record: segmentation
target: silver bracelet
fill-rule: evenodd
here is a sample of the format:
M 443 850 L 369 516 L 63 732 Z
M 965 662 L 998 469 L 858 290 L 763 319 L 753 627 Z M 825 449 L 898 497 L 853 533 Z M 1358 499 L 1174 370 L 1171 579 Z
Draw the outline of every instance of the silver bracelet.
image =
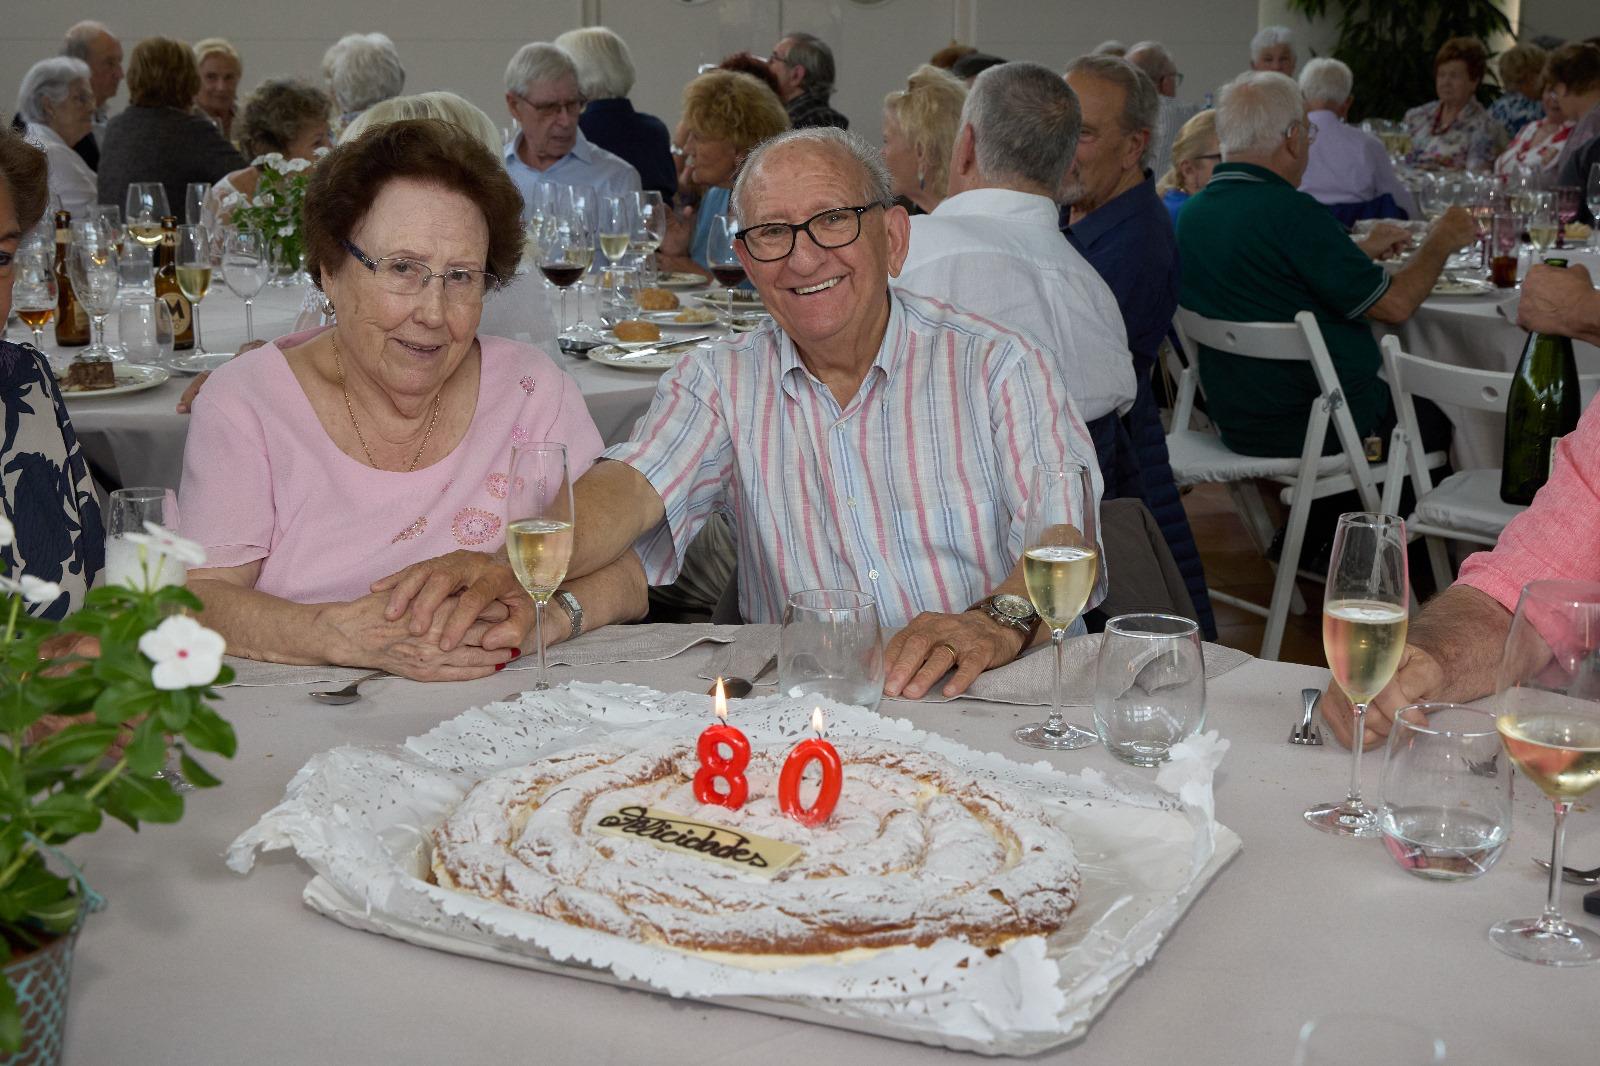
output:
M 571 630 L 568 639 L 575 639 L 583 634 L 583 610 L 577 599 L 571 592 L 564 590 L 557 590 L 552 596 L 552 600 L 559 604 L 569 615 Z

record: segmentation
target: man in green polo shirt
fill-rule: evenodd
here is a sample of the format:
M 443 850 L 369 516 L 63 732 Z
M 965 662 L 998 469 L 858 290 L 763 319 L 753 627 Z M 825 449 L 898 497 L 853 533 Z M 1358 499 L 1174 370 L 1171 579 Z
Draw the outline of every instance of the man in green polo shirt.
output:
M 1379 225 L 1364 246 L 1353 241 L 1324 205 L 1296 189 L 1307 165 L 1312 127 L 1297 83 L 1281 73 L 1251 71 L 1221 89 L 1215 125 L 1223 158 L 1205 189 L 1186 204 L 1176 229 L 1182 270 L 1180 305 L 1204 316 L 1221 320 L 1288 322 L 1302 309 L 1316 316 L 1359 433 L 1386 437 L 1394 419 L 1386 385 L 1378 377 L 1382 359 L 1366 317 L 1391 325 L 1404 322 L 1428 296 L 1449 254 L 1475 239 L 1476 225 L 1466 209 L 1454 206 L 1441 216 L 1406 266 L 1389 276 L 1372 258 L 1392 247 L 1397 228 Z M 1208 412 L 1229 449 L 1253 456 L 1298 456 L 1303 447 L 1310 403 L 1319 391 L 1310 364 L 1261 360 L 1201 347 L 1198 361 Z M 1330 430 L 1327 451 L 1338 450 Z

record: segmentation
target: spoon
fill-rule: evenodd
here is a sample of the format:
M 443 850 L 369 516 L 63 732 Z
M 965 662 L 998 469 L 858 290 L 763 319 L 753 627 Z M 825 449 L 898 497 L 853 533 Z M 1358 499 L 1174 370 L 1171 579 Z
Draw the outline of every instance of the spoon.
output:
M 1563 865 L 1563 880 L 1568 883 L 1589 886 L 1600 884 L 1600 867 L 1585 870 Z M 1550 867 L 1549 861 L 1538 858 L 1533 858 L 1534 863 L 1541 868 L 1548 871 Z
M 726 698 L 731 699 L 743 698 L 751 694 L 754 688 L 754 682 L 738 677 L 726 677 L 722 679 Z M 772 655 L 756 674 L 754 681 L 758 682 L 776 666 L 778 656 Z M 715 695 L 716 685 L 707 690 L 707 695 Z
M 356 679 L 343 688 L 330 691 L 319 691 L 309 693 L 312 699 L 325 705 L 340 706 L 352 703 L 361 698 L 357 690 L 360 685 L 370 680 L 390 675 L 385 671 L 376 671 Z

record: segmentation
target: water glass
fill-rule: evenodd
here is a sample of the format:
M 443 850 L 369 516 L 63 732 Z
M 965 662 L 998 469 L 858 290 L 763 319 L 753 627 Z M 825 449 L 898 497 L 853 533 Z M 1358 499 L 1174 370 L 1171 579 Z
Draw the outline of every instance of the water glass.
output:
M 154 257 L 153 250 L 134 240 L 123 240 L 118 264 L 121 289 L 133 293 L 154 295 Z
M 602 317 L 608 322 L 613 323 L 635 317 L 639 310 L 637 303 L 640 281 L 638 268 L 629 266 L 615 266 L 608 271 L 610 282 L 602 294 Z
M 136 364 L 165 366 L 173 353 L 174 340 L 171 314 L 166 304 L 153 296 L 136 296 L 122 300 L 118 313 L 118 334 L 120 343 L 129 361 Z
M 1493 712 L 1449 703 L 1419 703 L 1401 710 L 1391 729 L 1381 778 L 1379 819 L 1385 845 L 1396 862 L 1408 872 L 1429 880 L 1456 881 L 1471 879 L 1486 873 L 1499 859 L 1512 827 L 1512 771 L 1503 754 Z
M 185 222 L 189 225 L 208 225 L 210 221 L 206 216 L 205 205 L 211 189 L 211 184 L 207 182 L 191 182 L 186 185 L 185 198 Z
M 822 697 L 844 704 L 875 710 L 881 698 L 884 676 L 884 658 L 875 599 L 855 590 L 807 590 L 790 595 L 782 622 L 778 662 L 779 691 L 789 697 Z
M 1107 623 L 1097 658 L 1093 716 L 1096 731 L 1105 748 L 1121 760 L 1139 766 L 1152 766 L 1166 760 L 1171 747 L 1203 728 L 1205 713 L 1205 682 L 1203 657 L 1197 623 L 1181 616 L 1162 614 L 1131 614 L 1114 617 Z
M 268 280 L 270 269 L 264 240 L 258 231 L 230 228 L 224 233 L 222 253 L 223 282 L 233 294 L 244 301 L 248 340 L 254 341 L 252 303 Z
M 133 588 L 154 588 L 186 584 L 186 567 L 183 561 L 164 554 L 152 556 L 147 547 L 126 538 L 129 533 L 145 535 L 147 522 L 175 532 L 178 528 L 179 518 L 175 491 L 159 487 L 132 487 L 111 491 L 106 523 L 105 566 L 102 583 Z

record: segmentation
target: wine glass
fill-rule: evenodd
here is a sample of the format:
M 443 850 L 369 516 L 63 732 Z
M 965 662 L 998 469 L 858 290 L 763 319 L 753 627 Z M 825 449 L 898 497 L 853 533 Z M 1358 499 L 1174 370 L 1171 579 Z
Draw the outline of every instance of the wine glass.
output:
M 1529 239 L 1535 250 L 1541 252 L 1553 245 L 1558 230 L 1558 217 L 1553 195 L 1548 192 L 1535 192 L 1527 195 L 1526 199 L 1532 205 L 1528 215 L 1528 229 Z
M 1600 932 L 1564 921 L 1559 908 L 1565 818 L 1573 802 L 1600 783 L 1600 584 L 1538 580 L 1527 585 L 1519 599 L 1496 678 L 1496 725 L 1511 761 L 1554 803 L 1555 821 L 1546 904 L 1540 917 L 1501 921 L 1489 930 L 1489 939 L 1501 950 L 1519 959 L 1555 966 L 1581 965 L 1600 961 Z
M 1083 463 L 1036 466 L 1031 478 L 1024 535 L 1024 575 L 1029 597 L 1044 624 L 1051 628 L 1055 659 L 1052 708 L 1047 721 L 1018 728 L 1013 734 L 1018 743 L 1037 748 L 1067 750 L 1090 746 L 1098 740 L 1094 731 L 1063 721 L 1064 677 L 1064 643 L 1067 631 L 1083 610 L 1101 574 L 1097 532 L 1098 516 L 1090 472 Z
M 89 216 L 99 221 L 100 225 L 110 236 L 113 242 L 120 246 L 124 236 L 121 206 L 107 204 L 96 204 L 89 207 Z
M 1554 200 L 1558 225 L 1556 240 L 1556 248 L 1566 247 L 1566 235 L 1567 227 L 1577 220 L 1584 198 L 1584 190 L 1575 186 L 1557 186 L 1552 193 Z
M 1318 804 L 1303 813 L 1313 827 L 1338 835 L 1376 837 L 1381 833 L 1375 810 L 1361 799 L 1361 767 L 1365 715 L 1369 702 L 1388 684 L 1398 666 L 1407 631 L 1409 595 L 1407 537 L 1403 519 L 1387 514 L 1345 513 L 1338 520 L 1328 572 L 1323 612 L 1323 643 L 1332 676 L 1354 706 L 1350 786 L 1344 802 Z
M 210 182 L 191 182 L 186 184 L 185 195 L 185 222 L 189 225 L 206 225 L 206 202 L 212 186 Z
M 104 329 L 105 319 L 115 304 L 120 281 L 116 247 L 93 221 L 73 223 L 73 241 L 68 259 L 69 280 L 80 303 L 91 318 L 93 340 L 80 356 L 86 358 L 104 358 L 119 362 L 123 355 L 104 344 Z
M 712 219 L 707 250 L 708 265 L 717 281 L 724 286 L 729 322 L 733 317 L 733 302 L 736 286 L 746 281 L 746 271 L 736 252 L 738 225 L 736 218 L 728 214 L 720 214 Z
M 884 660 L 876 600 L 856 590 L 821 589 L 797 592 L 788 597 L 780 631 L 778 667 L 779 692 L 790 697 L 820 697 L 874 711 L 881 699 L 884 677 Z
M 253 230 L 231 228 L 225 231 L 222 254 L 223 280 L 228 289 L 244 302 L 248 340 L 255 340 L 253 328 L 252 303 L 266 283 L 270 270 L 261 233 Z
M 566 445 L 548 442 L 535 442 L 513 449 L 508 478 L 506 544 L 510 564 L 521 585 L 534 600 L 537 673 L 533 690 L 549 689 L 543 621 L 547 603 L 566 576 L 572 549 L 574 526 L 574 513 Z
M 13 289 L 13 307 L 19 318 L 33 333 L 35 347 L 42 350 L 44 329 L 53 319 L 57 305 L 59 292 L 52 260 L 44 246 L 32 244 L 20 248 L 15 263 L 15 279 Z
M 158 182 L 135 182 L 129 184 L 125 200 L 124 220 L 128 234 L 145 247 L 154 248 L 162 242 L 162 219 L 172 214 L 164 186 Z
M 118 334 L 120 343 L 130 362 L 149 365 L 165 365 L 173 352 L 174 338 L 172 318 L 165 302 L 153 296 L 137 298 L 124 298 L 119 309 Z
M 179 289 L 192 305 L 193 310 L 194 344 L 191 358 L 197 359 L 209 354 L 204 350 L 201 336 L 200 305 L 209 290 L 213 271 L 212 248 L 209 235 L 205 227 L 198 225 L 184 225 L 177 228 L 177 240 L 175 270 Z
M 661 193 L 654 190 L 642 190 L 633 194 L 634 200 L 632 216 L 633 226 L 630 251 L 641 258 L 640 266 L 642 277 L 647 285 L 654 285 L 658 279 L 654 259 L 654 253 L 665 237 L 667 225 L 667 208 Z
M 632 237 L 631 197 L 606 196 L 599 199 L 597 221 L 600 247 L 608 266 L 615 268 L 620 266 L 624 257 L 628 255 Z
M 551 214 L 559 187 L 552 182 L 541 181 L 536 183 L 526 200 L 524 230 L 525 240 L 524 259 L 534 264 L 538 264 L 540 241 L 544 225 Z
M 1591 165 L 1587 179 L 1586 192 L 1587 205 L 1593 224 L 1600 224 L 1600 161 Z

